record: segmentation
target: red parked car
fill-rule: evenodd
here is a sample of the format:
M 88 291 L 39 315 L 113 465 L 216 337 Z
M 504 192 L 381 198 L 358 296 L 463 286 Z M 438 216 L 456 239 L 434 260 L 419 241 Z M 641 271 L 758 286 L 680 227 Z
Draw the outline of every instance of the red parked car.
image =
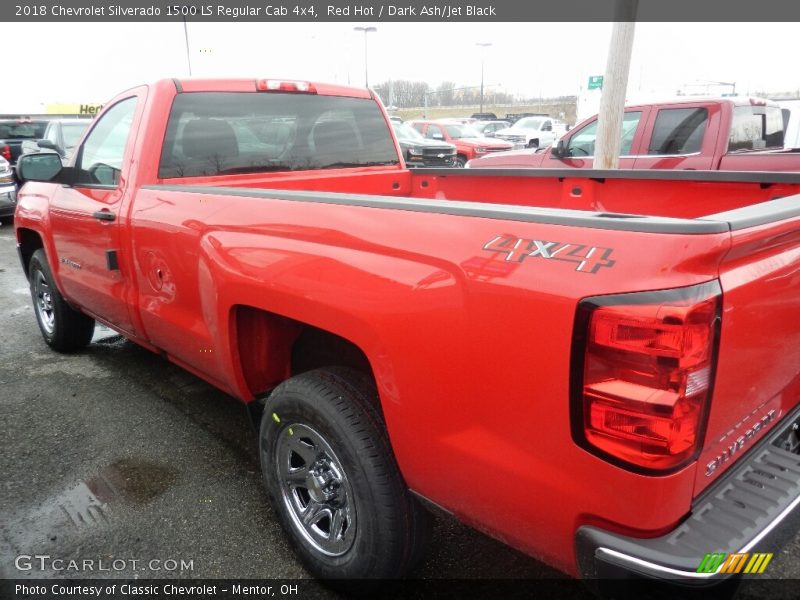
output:
M 448 142 L 455 145 L 457 150 L 456 167 L 464 167 L 468 161 L 477 158 L 496 152 L 507 151 L 513 149 L 513 144 L 493 138 L 486 137 L 476 131 L 469 125 L 454 122 L 417 120 L 410 122 L 412 126 L 427 138 Z

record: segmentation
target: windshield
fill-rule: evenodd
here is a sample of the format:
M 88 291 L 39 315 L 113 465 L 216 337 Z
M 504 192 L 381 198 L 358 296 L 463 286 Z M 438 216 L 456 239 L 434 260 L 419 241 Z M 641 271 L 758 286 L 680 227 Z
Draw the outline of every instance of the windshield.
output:
M 447 124 L 445 127 L 450 138 L 454 139 L 471 138 L 481 137 L 481 134 L 471 127 L 471 126 L 455 124 Z
M 533 129 L 537 130 L 541 128 L 542 119 L 536 118 L 523 118 L 516 122 L 513 127 L 519 129 Z
M 412 127 L 404 123 L 398 123 L 394 122 L 393 124 L 397 137 L 401 140 L 420 142 L 424 142 L 425 138 L 417 131 Z

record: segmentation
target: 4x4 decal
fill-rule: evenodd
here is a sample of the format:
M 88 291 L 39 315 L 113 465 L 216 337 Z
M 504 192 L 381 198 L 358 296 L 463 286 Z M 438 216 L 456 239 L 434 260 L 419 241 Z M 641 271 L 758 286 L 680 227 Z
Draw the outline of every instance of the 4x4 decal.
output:
M 529 258 L 536 258 L 549 259 L 577 263 L 575 270 L 579 272 L 595 274 L 602 267 L 614 267 L 615 261 L 611 259 L 613 249 L 577 244 L 526 239 L 508 235 L 498 235 L 483 246 L 483 250 L 505 254 L 505 260 L 511 262 L 522 262 Z

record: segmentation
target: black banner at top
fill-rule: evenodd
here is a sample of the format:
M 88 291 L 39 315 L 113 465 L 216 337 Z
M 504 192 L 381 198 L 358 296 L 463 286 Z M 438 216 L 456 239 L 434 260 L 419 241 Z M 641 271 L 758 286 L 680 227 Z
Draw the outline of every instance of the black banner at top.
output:
M 792 0 L 484 0 L 303 0 L 7 0 L 0 4 L 0 20 L 10 22 L 145 22 L 149 21 L 270 22 L 571 22 L 639 21 L 645 22 L 800 22 L 800 2 Z

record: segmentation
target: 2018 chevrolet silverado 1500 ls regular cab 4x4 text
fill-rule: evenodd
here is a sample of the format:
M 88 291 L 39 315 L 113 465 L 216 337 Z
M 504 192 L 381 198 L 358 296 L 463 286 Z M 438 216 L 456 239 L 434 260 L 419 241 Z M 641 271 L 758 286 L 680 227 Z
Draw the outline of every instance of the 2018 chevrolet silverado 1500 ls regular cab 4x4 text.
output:
M 42 335 L 56 351 L 74 351 L 88 344 L 98 320 L 242 400 L 260 419 L 260 453 L 265 483 L 278 517 L 303 560 L 319 577 L 392 577 L 404 574 L 420 554 L 428 525 L 420 498 L 572 575 L 592 578 L 618 571 L 704 583 L 721 575 L 695 572 L 705 552 L 750 552 L 793 530 L 785 520 L 800 504 L 800 461 L 796 431 L 800 393 L 800 178 L 789 174 L 406 169 L 381 102 L 365 89 L 276 80 L 168 80 L 127 91 L 105 105 L 65 168 L 54 154 L 26 154 L 17 166 L 24 183 L 16 212 L 16 235 Z
M 780 107 L 771 101 L 755 98 L 706 98 L 687 97 L 665 102 L 626 106 L 621 132 L 620 168 L 635 169 L 768 171 L 800 171 L 800 153 L 785 150 L 783 117 Z M 494 167 L 513 168 L 527 167 L 544 168 L 592 168 L 598 117 L 592 117 L 575 127 L 545 151 L 536 153 L 524 150 L 483 157 L 469 162 L 472 168 Z

